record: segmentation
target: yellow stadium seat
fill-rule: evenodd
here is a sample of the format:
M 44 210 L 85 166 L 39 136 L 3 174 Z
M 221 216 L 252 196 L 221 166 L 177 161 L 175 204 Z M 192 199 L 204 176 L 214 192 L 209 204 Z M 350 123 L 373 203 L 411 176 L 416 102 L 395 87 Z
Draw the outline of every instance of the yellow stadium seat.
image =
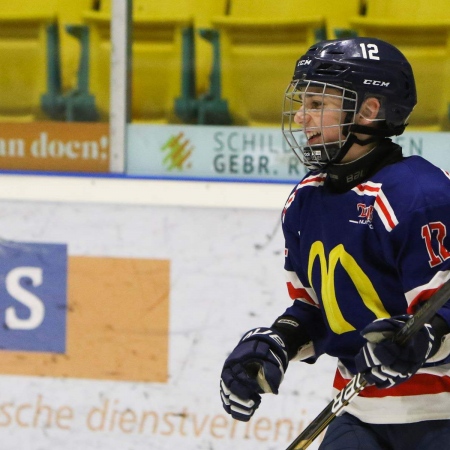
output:
M 294 2 L 279 2 L 272 0 L 257 1 L 253 0 L 230 0 L 229 14 L 238 17 L 248 17 L 275 18 L 277 17 L 297 19 L 304 17 L 317 16 L 324 17 L 326 29 L 325 38 L 332 39 L 347 34 L 351 34 L 349 18 L 361 14 L 364 6 L 364 0 L 323 0 L 319 2 L 312 2 L 309 0 L 297 0 Z
M 192 17 L 195 30 L 210 27 L 212 17 L 216 16 L 225 15 L 229 0 L 196 0 L 170 1 L 166 0 L 155 5 L 153 0 L 133 0 L 133 6 L 138 14 L 160 14 L 169 17 L 173 14 L 174 10 L 182 11 L 190 17 Z M 196 93 L 200 94 L 206 91 L 209 84 L 209 78 L 212 62 L 212 55 L 211 46 L 196 32 L 194 36 L 195 58 Z
M 189 0 L 177 0 L 175 7 L 173 2 L 162 2 L 133 0 L 132 80 L 131 111 L 132 121 L 149 121 L 159 123 L 186 121 L 192 121 L 195 114 L 195 84 L 193 30 L 193 16 L 183 7 L 189 5 Z M 109 113 L 109 97 L 111 43 L 110 36 L 111 14 L 111 0 L 102 0 L 98 11 L 92 10 L 83 12 L 84 27 L 69 27 L 69 31 L 82 41 L 82 51 L 77 89 L 72 98 L 75 103 L 72 116 L 74 120 L 89 120 L 85 117 L 95 118 L 97 112 L 101 120 L 107 120 Z M 95 99 L 95 111 L 92 111 L 91 94 Z
M 198 122 L 208 124 L 229 124 L 263 126 L 279 126 L 282 96 L 285 88 L 292 76 L 295 61 L 313 44 L 319 40 L 349 33 L 347 17 L 357 15 L 360 10 L 360 0 L 350 0 L 345 2 L 334 0 L 327 0 L 313 4 L 305 0 L 286 0 L 282 2 L 271 0 L 230 0 L 229 14 L 212 18 L 212 28 L 201 30 L 202 36 L 212 43 L 215 54 L 211 75 L 211 85 L 208 93 L 200 98 Z
M 450 3 L 446 0 L 433 0 L 433 2 L 426 0 L 365 0 L 365 14 L 369 17 L 389 18 L 392 19 L 396 18 L 407 21 L 420 21 L 425 20 L 433 22 L 445 18 L 449 19 L 450 11 Z
M 0 73 L 0 119 L 5 120 L 22 120 L 27 121 L 47 118 L 61 118 L 64 110 L 61 94 L 61 84 L 59 50 L 59 42 L 55 1 L 51 0 L 40 1 L 34 0 L 22 0 L 18 2 L 0 0 L 0 61 L 2 61 Z
M 323 0 L 319 2 L 313 2 L 308 6 L 308 10 L 322 14 L 326 20 L 327 39 L 342 38 L 355 35 L 355 33 L 351 26 L 349 19 L 362 14 L 364 7 L 364 0 Z
M 216 16 L 221 16 L 225 14 L 227 10 L 228 0 L 210 0 L 206 2 L 203 0 L 191 0 L 192 13 L 194 20 L 195 35 L 194 39 L 195 43 L 195 57 L 196 79 L 196 89 L 197 95 L 201 95 L 207 91 L 209 87 L 210 74 L 213 63 L 213 51 L 209 42 L 201 37 L 200 30 L 202 29 L 211 28 L 212 24 L 211 19 Z
M 58 24 L 61 48 L 61 67 L 62 87 L 63 91 L 67 91 L 75 86 L 77 81 L 77 74 L 80 55 L 80 43 L 73 36 L 66 32 L 66 25 L 82 24 L 83 17 L 83 13 L 94 8 L 95 0 L 57 0 L 57 12 Z
M 212 124 L 226 124 L 271 126 L 280 123 L 282 94 L 292 74 L 295 61 L 304 50 L 324 36 L 325 22 L 324 17 L 314 16 L 298 18 L 296 1 L 284 2 L 282 7 L 273 8 L 274 1 L 262 0 L 254 7 L 254 2 L 249 0 L 239 0 L 232 3 L 230 14 L 212 18 L 212 30 L 202 30 L 203 37 L 211 41 L 215 54 L 214 64 L 212 69 L 210 90 L 199 102 L 199 123 Z
M 380 38 L 391 43 L 399 48 L 410 62 L 413 68 L 417 87 L 418 103 L 409 120 L 409 130 L 419 129 L 426 131 L 436 131 L 448 129 L 448 110 L 450 102 L 450 2 L 446 0 L 366 0 L 367 6 L 366 16 L 352 18 L 350 22 L 353 29 L 361 36 L 368 36 Z

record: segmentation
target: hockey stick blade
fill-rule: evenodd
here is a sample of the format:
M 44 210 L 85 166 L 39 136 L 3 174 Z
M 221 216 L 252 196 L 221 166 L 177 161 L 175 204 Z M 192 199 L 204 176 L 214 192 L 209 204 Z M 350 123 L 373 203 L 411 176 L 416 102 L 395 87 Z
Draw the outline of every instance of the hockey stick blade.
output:
M 343 410 L 365 387 L 367 383 L 361 374 L 356 374 L 336 396 L 302 432 L 289 446 L 286 450 L 304 450 L 314 441 L 331 422 L 334 418 L 340 414 Z M 404 344 L 407 340 L 423 327 L 425 323 L 429 322 L 436 313 L 450 298 L 450 280 L 447 280 L 427 301 L 423 302 L 420 308 L 405 324 L 396 334 L 393 339 L 400 344 Z

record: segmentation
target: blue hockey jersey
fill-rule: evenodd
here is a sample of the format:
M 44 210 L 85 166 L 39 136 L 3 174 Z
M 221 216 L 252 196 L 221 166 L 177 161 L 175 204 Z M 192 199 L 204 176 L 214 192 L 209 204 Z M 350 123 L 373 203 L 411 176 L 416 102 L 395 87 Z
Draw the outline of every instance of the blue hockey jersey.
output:
M 330 188 L 325 171 L 310 173 L 294 188 L 282 212 L 282 224 L 285 240 L 285 266 L 289 294 L 295 303 L 284 314 L 294 315 L 303 325 L 314 342 L 315 358 L 325 353 L 338 358 L 338 367 L 334 384 L 335 391 L 342 389 L 355 372 L 354 358 L 364 343 L 360 331 L 373 320 L 414 311 L 416 305 L 429 298 L 450 276 L 450 175 L 419 156 L 412 156 L 384 167 L 362 183 L 341 194 Z M 450 364 L 423 368 L 406 382 L 390 389 L 367 388 L 347 407 L 348 411 L 368 423 L 400 423 L 434 419 L 450 419 Z M 450 306 L 446 305 L 438 313 L 450 324 Z

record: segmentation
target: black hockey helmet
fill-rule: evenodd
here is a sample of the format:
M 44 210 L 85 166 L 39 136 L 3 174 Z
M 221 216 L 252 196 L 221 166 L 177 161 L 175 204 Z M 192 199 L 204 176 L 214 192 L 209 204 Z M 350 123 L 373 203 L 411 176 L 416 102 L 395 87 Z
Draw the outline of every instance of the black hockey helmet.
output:
M 411 66 L 402 53 L 394 46 L 384 41 L 374 38 L 356 37 L 358 38 L 340 39 L 320 42 L 312 46 L 296 63 L 293 78 L 286 91 L 285 96 L 282 125 L 283 133 L 289 144 L 301 161 L 309 168 L 321 168 L 332 162 L 339 162 L 356 139 L 351 132 L 363 133 L 372 136 L 372 141 L 380 138 L 402 134 L 412 111 L 417 101 L 415 82 Z M 313 87 L 324 92 L 328 87 L 340 90 L 342 97 L 342 108 L 345 118 L 342 128 L 342 138 L 332 143 L 310 146 L 301 135 L 305 133 L 305 129 L 294 122 L 294 116 L 302 106 L 302 94 Z M 367 97 L 376 97 L 380 100 L 382 112 L 377 120 L 377 127 L 370 127 L 355 124 L 356 114 Z

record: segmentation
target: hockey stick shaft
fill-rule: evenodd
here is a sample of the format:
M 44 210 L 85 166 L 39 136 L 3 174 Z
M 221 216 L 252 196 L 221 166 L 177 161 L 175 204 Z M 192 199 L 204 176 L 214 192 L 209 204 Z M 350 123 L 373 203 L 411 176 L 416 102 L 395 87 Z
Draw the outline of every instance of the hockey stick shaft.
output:
M 367 383 L 361 374 L 356 374 L 336 396 L 303 431 L 289 446 L 286 450 L 304 450 L 314 441 L 331 422 L 365 387 Z M 403 344 L 422 328 L 450 298 L 450 280 L 448 280 L 425 302 L 423 302 L 420 308 L 405 324 L 396 334 L 393 339 L 399 344 Z

